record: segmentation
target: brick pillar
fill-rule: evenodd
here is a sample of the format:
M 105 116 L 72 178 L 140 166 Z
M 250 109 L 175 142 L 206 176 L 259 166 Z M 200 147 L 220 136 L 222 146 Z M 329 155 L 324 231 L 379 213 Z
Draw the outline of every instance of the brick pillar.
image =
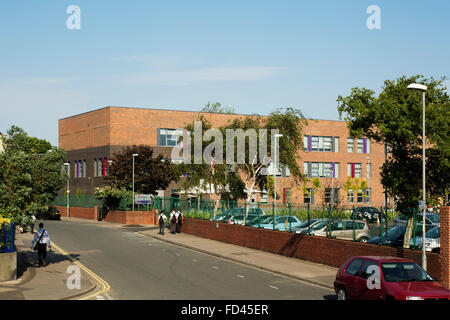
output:
M 446 288 L 450 289 L 450 207 L 441 207 L 440 212 L 441 225 L 440 236 L 440 253 L 441 265 L 442 283 Z

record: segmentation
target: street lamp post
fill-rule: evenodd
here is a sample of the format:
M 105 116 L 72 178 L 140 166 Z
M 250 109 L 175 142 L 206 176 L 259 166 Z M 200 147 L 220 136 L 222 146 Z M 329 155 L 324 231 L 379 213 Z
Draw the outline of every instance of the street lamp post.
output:
M 132 168 L 132 194 L 133 192 L 132 201 L 132 209 L 133 213 L 135 211 L 134 207 L 135 201 L 135 195 L 134 184 L 135 166 L 135 158 L 136 156 L 137 158 L 138 154 L 133 154 L 132 157 L 133 161 Z
M 426 162 L 425 153 L 425 145 L 426 141 L 425 130 L 425 97 L 427 89 L 427 86 L 420 84 L 414 83 L 409 85 L 408 85 L 407 89 L 421 91 L 422 93 L 422 101 L 423 99 L 422 108 L 422 169 L 423 191 L 422 195 L 423 199 L 422 201 L 423 209 L 423 213 L 422 232 L 423 236 L 422 243 L 422 268 L 427 271 L 427 260 L 425 248 L 425 227 L 426 205 L 426 193 L 425 166 Z
M 276 134 L 274 135 L 275 141 L 274 160 L 274 173 L 273 171 L 274 179 L 274 215 L 273 219 L 274 227 L 275 229 L 276 210 L 276 193 L 277 195 L 276 188 L 276 179 L 278 166 L 277 165 L 277 153 L 278 147 L 277 142 L 277 138 L 283 137 L 283 135 L 281 134 Z
M 370 206 L 371 201 L 371 197 L 370 180 L 371 171 L 370 162 L 370 157 L 365 157 L 367 161 L 367 165 L 366 169 L 367 173 L 368 187 L 368 193 L 367 191 L 368 199 L 368 205 Z
M 69 209 L 70 209 L 69 199 L 70 195 L 70 191 L 69 187 L 70 187 L 69 181 L 70 177 L 70 163 L 65 162 L 67 163 L 64 163 L 65 168 L 67 165 L 67 173 L 68 177 L 67 182 L 67 188 L 66 195 L 67 199 L 66 203 L 67 209 L 67 217 L 70 217 Z

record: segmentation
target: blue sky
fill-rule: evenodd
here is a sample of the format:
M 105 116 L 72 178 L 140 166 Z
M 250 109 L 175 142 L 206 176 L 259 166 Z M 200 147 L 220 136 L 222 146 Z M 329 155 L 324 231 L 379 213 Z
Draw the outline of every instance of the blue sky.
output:
M 367 87 L 378 92 L 386 79 L 395 79 L 403 75 L 423 74 L 428 77 L 450 76 L 450 4 L 449 0 L 408 1 L 404 0 L 388 1 L 377 0 L 257 1 L 159 1 L 47 0 L 31 1 L 18 0 L 0 2 L 0 131 L 5 132 L 14 124 L 23 128 L 31 135 L 46 139 L 57 146 L 58 119 L 110 105 L 185 110 L 198 110 L 209 101 L 234 107 L 237 112 L 267 114 L 279 107 L 299 107 L 309 118 L 338 120 L 336 97 L 347 95 L 353 87 Z M 372 4 L 381 8 L 381 30 L 369 30 L 365 24 L 369 16 L 365 11 Z M 68 30 L 66 8 L 77 4 L 81 10 L 81 30 Z

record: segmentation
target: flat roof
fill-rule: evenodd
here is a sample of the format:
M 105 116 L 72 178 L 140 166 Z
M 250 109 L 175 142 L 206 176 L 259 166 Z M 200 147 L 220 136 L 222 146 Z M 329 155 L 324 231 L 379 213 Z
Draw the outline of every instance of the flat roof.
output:
M 74 115 L 62 118 L 57 121 L 62 120 L 63 120 L 75 117 L 93 112 L 94 112 L 109 108 L 135 109 L 142 110 L 146 110 L 167 111 L 181 112 L 198 113 L 202 113 L 207 114 L 208 112 L 195 111 L 187 110 L 167 109 L 157 108 L 135 107 L 112 106 L 105 106 L 107 107 L 103 107 L 89 111 L 88 111 Z M 230 115 L 253 116 L 260 116 L 267 117 L 268 115 L 253 114 L 231 113 L 230 114 Z M 344 122 L 346 122 L 342 120 L 338 120 L 320 119 L 306 118 L 307 120 L 318 121 L 325 121 Z M 226 115 L 228 113 L 211 113 L 214 114 L 224 114 Z

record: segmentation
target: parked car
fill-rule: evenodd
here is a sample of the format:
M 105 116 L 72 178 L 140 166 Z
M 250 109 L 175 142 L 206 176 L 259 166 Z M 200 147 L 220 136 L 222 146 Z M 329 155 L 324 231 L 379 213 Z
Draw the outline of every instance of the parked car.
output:
M 401 247 L 403 246 L 405 231 L 406 233 L 406 226 L 402 225 L 404 226 L 396 226 L 392 228 L 391 228 L 383 233 L 383 243 L 381 243 L 381 238 L 380 236 L 374 237 L 368 240 L 368 243 L 373 244 L 385 244 L 394 247 Z
M 269 221 L 271 222 L 273 218 L 273 215 L 264 215 L 260 216 L 253 216 L 250 220 L 249 218 L 247 224 L 248 226 L 257 227 L 262 224 L 268 223 Z M 259 218 L 259 222 L 258 224 L 258 220 Z
M 359 220 L 355 221 L 355 229 L 353 226 L 353 220 L 349 219 L 345 219 L 341 220 L 332 220 L 329 225 L 327 220 L 324 224 L 317 225 L 311 225 L 309 233 L 310 235 L 323 236 L 328 236 L 329 232 L 329 228 L 331 228 L 331 237 L 334 237 L 338 239 L 353 239 L 353 233 L 355 230 L 355 240 L 363 242 L 367 242 L 370 238 L 370 227 L 366 221 Z
M 350 218 L 353 219 L 353 215 L 356 215 L 355 218 L 356 219 L 368 221 L 370 223 L 377 222 L 381 215 L 381 213 L 377 208 L 371 207 L 357 207 L 351 215 Z
M 359 256 L 351 258 L 340 267 L 337 273 L 334 288 L 339 300 L 445 300 L 450 300 L 450 291 L 441 285 L 436 281 L 424 270 L 413 261 L 401 258 L 393 257 Z M 376 270 L 378 270 L 378 283 L 374 283 L 372 280 L 377 278 Z
M 440 226 L 440 215 L 439 215 L 432 213 L 426 213 L 425 218 L 425 224 L 427 225 L 436 226 Z M 407 225 L 408 220 L 412 217 L 412 215 L 400 214 L 399 216 L 398 214 L 394 220 L 396 225 Z M 423 216 L 421 213 L 416 213 L 415 221 L 416 223 L 421 225 L 422 224 Z
M 311 223 L 309 228 L 304 228 L 297 231 L 296 233 L 305 234 L 310 234 L 315 231 L 320 230 L 325 227 L 328 223 L 328 219 L 319 219 L 315 222 Z
M 235 216 L 242 215 L 242 217 L 245 213 L 245 208 L 243 207 L 238 207 L 230 209 L 229 209 L 220 214 L 216 215 L 216 219 L 215 221 L 221 222 L 225 222 L 229 221 L 231 216 Z M 249 208 L 247 217 L 261 215 L 261 216 L 265 215 L 264 209 L 260 208 Z
M 277 216 L 275 219 L 275 230 L 285 231 L 287 226 L 287 229 L 289 229 L 289 223 L 291 224 L 291 228 L 295 228 L 294 227 L 299 225 L 302 223 L 300 219 L 298 217 L 294 216 Z M 273 218 L 268 220 L 265 224 L 260 224 L 261 227 L 267 229 L 274 229 L 274 225 Z
M 440 252 L 440 227 L 435 227 L 425 233 L 425 250 L 427 251 Z M 411 242 L 410 247 L 415 247 L 422 250 L 423 248 L 422 243 L 423 245 L 423 236 L 419 235 L 412 239 L 411 238 Z
M 310 219 L 309 221 L 307 220 L 303 222 L 299 225 L 292 229 L 297 233 L 299 233 L 303 230 L 307 230 L 309 228 L 307 227 L 322 219 Z
M 220 222 L 224 221 L 226 217 L 229 217 L 233 210 L 234 209 L 228 209 L 226 210 L 221 213 L 216 215 L 216 217 L 215 221 Z

